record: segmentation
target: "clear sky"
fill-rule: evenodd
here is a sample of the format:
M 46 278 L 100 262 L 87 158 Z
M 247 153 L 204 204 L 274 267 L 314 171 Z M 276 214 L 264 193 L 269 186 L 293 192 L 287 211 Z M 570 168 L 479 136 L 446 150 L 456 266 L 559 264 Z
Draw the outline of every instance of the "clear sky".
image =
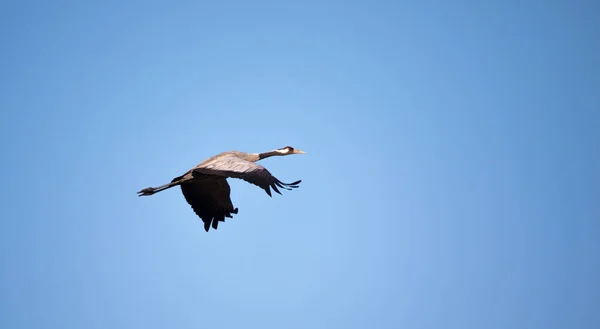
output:
M 507 329 L 600 328 L 600 2 L 592 1 L 257 1 L 102 1 L 7 1 L 0 4 L 0 144 L 2 152 L 0 227 L 0 328 L 300 328 Z M 283 181 L 303 180 L 299 189 L 269 198 L 260 188 L 232 179 L 232 201 L 240 213 L 208 234 L 177 188 L 146 198 L 137 198 L 138 189 L 164 184 L 206 158 L 223 151 L 263 152 L 290 144 L 308 154 L 263 160 L 262 164 Z

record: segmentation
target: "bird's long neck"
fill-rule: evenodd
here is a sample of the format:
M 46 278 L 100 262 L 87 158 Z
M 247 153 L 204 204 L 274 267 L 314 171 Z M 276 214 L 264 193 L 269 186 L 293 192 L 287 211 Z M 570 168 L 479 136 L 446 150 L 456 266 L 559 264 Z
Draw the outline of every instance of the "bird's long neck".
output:
M 263 153 L 259 153 L 258 156 L 257 160 L 254 161 L 256 161 L 273 156 L 279 156 L 283 155 L 281 153 L 274 150 L 274 151 L 265 152 Z

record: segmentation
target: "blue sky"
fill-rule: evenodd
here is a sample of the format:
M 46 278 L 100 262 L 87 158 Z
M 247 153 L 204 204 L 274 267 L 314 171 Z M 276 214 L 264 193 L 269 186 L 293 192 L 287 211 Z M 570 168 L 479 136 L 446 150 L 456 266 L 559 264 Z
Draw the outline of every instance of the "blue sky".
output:
M 126 2 L 25 1 L 0 4 L 0 142 L 2 148 L 0 254 L 0 328 L 14 328 L 596 328 L 600 327 L 600 222 L 600 124 L 599 5 L 591 1 L 318 1 Z M 299 189 L 269 198 L 263 191 L 242 181 L 231 180 L 233 204 L 241 211 L 217 230 L 206 233 L 177 188 L 146 198 L 137 198 L 136 190 L 163 184 L 208 157 L 226 150 L 261 152 L 288 145 L 306 150 L 306 155 L 263 160 L 263 164 L 282 181 L 304 180 Z

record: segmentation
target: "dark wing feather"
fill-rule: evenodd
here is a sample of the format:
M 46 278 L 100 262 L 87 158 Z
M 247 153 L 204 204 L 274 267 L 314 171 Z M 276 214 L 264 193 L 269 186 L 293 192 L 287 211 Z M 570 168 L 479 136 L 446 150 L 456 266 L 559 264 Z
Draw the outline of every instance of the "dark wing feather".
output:
M 225 177 L 239 178 L 264 189 L 269 196 L 271 196 L 270 187 L 279 194 L 281 194 L 278 188 L 289 190 L 293 188 L 297 188 L 301 180 L 291 183 L 283 183 L 275 177 L 264 167 L 255 163 L 245 160 L 233 155 L 221 157 L 192 169 L 193 173 L 199 173 L 207 175 L 213 175 Z
M 238 209 L 233 207 L 230 197 L 230 187 L 225 178 L 212 176 L 212 177 L 204 176 L 181 184 L 181 188 L 183 195 L 194 211 L 203 221 L 205 230 L 208 232 L 212 222 L 213 229 L 217 229 L 219 221 L 224 222 L 226 217 L 232 218 L 231 214 L 237 214 Z

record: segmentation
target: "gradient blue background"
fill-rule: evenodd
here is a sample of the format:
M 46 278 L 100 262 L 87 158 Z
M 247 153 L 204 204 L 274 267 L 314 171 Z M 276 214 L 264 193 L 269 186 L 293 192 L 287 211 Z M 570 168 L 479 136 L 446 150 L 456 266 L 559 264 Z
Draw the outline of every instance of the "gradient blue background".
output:
M 153 2 L 17 1 L 0 4 L 0 142 L 2 152 L 0 226 L 0 328 L 487 328 L 600 328 L 600 81 L 599 2 L 588 1 L 339 1 L 219 1 Z M 136 190 L 163 184 L 211 155 L 233 149 L 258 153 L 287 145 L 306 150 L 307 155 L 268 159 L 261 163 L 283 181 L 304 180 L 299 189 L 269 198 L 263 191 L 242 181 L 231 181 L 233 201 L 241 213 L 207 234 L 177 188 L 148 198 L 137 198 Z

